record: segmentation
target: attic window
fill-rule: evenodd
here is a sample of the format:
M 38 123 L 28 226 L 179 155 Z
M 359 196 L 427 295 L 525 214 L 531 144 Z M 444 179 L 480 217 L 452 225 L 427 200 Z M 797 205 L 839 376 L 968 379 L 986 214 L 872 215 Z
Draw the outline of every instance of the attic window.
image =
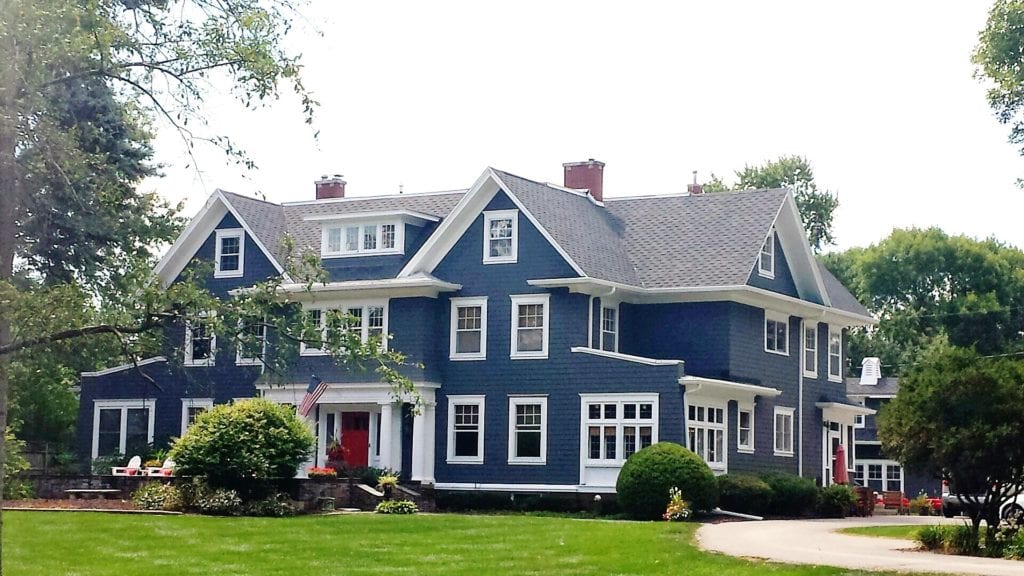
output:
M 774 228 L 769 234 L 764 243 L 761 249 L 758 262 L 758 269 L 759 275 L 769 278 L 774 278 L 775 246 Z
M 243 273 L 244 243 L 244 231 L 240 229 L 218 229 L 215 234 L 215 271 L 214 276 L 218 278 L 241 277 Z
M 355 224 L 330 224 L 324 225 L 322 235 L 322 256 L 326 257 L 367 255 L 372 254 L 402 254 L 402 235 L 404 227 L 398 222 L 391 222 L 371 222 Z
M 484 233 L 483 264 L 500 263 L 517 263 L 518 249 L 518 212 L 514 210 L 484 212 Z

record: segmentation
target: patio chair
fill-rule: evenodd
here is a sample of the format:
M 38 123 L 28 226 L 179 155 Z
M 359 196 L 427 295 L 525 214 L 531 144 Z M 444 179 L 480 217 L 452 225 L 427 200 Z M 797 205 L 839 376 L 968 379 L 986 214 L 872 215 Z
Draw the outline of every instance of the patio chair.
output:
M 909 514 L 909 509 L 902 491 L 883 491 L 883 501 L 884 509 L 888 510 L 893 509 L 897 509 L 897 515 Z
M 875 495 L 873 490 L 868 487 L 857 486 L 854 489 L 856 496 L 854 507 L 855 514 L 862 517 L 872 516 L 875 508 Z
M 143 474 L 142 467 L 142 461 L 140 456 L 136 455 L 130 459 L 126 466 L 122 467 L 113 467 L 111 474 L 115 476 L 138 476 Z
M 148 467 L 145 471 L 145 475 L 149 476 L 164 477 L 168 477 L 172 476 L 175 467 L 175 463 L 172 459 L 168 458 L 163 463 L 161 467 Z

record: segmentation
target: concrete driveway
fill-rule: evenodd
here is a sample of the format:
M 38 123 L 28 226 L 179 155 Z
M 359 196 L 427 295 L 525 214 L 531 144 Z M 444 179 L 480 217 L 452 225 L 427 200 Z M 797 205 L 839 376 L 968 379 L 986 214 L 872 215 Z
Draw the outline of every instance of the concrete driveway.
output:
M 855 569 L 995 576 L 1024 576 L 1024 562 L 1007 560 L 946 555 L 913 550 L 916 543 L 907 540 L 858 536 L 839 534 L 836 530 L 858 526 L 962 523 L 963 519 L 948 520 L 932 517 L 904 516 L 877 516 L 869 518 L 854 518 L 839 520 L 800 520 L 732 522 L 703 525 L 697 532 L 698 543 L 702 549 L 740 557 L 761 559 L 789 563 L 833 566 Z

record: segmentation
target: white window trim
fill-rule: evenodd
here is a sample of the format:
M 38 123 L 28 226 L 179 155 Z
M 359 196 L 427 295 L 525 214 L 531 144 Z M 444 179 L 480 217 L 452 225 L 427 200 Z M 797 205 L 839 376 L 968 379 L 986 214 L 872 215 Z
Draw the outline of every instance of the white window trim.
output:
M 186 321 L 185 326 L 185 331 L 184 354 L 183 365 L 188 366 L 215 366 L 217 348 L 216 341 L 216 333 L 210 330 L 210 354 L 208 358 L 199 360 L 193 360 L 193 349 L 192 328 L 191 323 Z M 205 318 L 213 314 L 200 314 L 199 318 Z
M 764 350 L 766 352 L 783 356 L 789 356 L 790 342 L 790 328 L 788 315 L 771 311 L 766 309 L 764 312 L 764 322 L 763 331 L 761 337 Z M 769 321 L 778 323 L 780 322 L 784 324 L 786 328 L 785 341 L 785 351 L 773 350 L 768 348 L 767 336 L 768 332 L 768 325 Z M 775 345 L 778 346 L 778 340 Z
M 447 447 L 446 462 L 450 464 L 484 464 L 485 408 L 485 395 L 457 395 L 448 397 L 447 440 Z M 478 455 L 474 457 L 460 456 L 455 456 L 455 428 L 454 421 L 456 404 L 465 405 L 479 405 Z
M 510 359 L 546 359 L 548 355 L 548 349 L 550 329 L 550 294 L 531 294 L 527 295 L 511 295 L 511 315 L 510 326 L 511 330 L 510 353 Z M 543 319 L 542 342 L 542 350 L 521 352 L 516 349 L 518 342 L 517 334 L 518 328 L 518 309 L 520 305 L 531 305 L 533 304 L 542 304 L 544 312 Z
M 686 432 L 685 441 L 689 445 L 689 430 L 691 426 L 704 429 L 721 430 L 723 434 L 723 448 L 720 462 L 711 463 L 706 460 L 703 455 L 698 454 L 708 465 L 711 470 L 717 473 L 728 472 L 729 436 L 728 432 L 729 423 L 727 402 L 705 398 L 691 400 L 686 403 Z M 704 421 L 689 421 L 689 407 L 703 407 L 706 411 L 710 408 L 722 410 L 723 421 L 721 424 Z M 696 453 L 696 447 L 687 445 L 688 449 Z
M 508 463 L 516 465 L 546 465 L 547 429 L 548 413 L 547 396 L 510 396 L 509 401 L 509 425 L 508 448 Z M 538 403 L 541 407 L 540 457 L 515 457 L 516 439 L 516 407 L 520 405 L 533 405 Z
M 828 380 L 831 382 L 842 382 L 843 343 L 842 338 L 842 330 L 829 326 L 829 333 L 827 346 L 828 358 Z M 833 362 L 833 356 L 831 352 L 831 347 L 832 339 L 834 335 L 839 337 L 839 353 L 837 362 Z M 838 374 L 833 374 L 833 368 L 837 368 Z
M 767 278 L 774 279 L 774 274 L 776 257 L 775 242 L 775 232 L 774 227 L 769 233 L 763 244 L 758 257 L 758 272 L 760 276 Z M 766 253 L 771 256 L 771 266 L 765 267 L 763 256 Z
M 486 359 L 487 341 L 487 296 L 482 297 L 462 297 L 450 299 L 450 338 L 449 359 L 454 361 L 473 360 L 481 360 Z M 458 308 L 463 307 L 474 307 L 478 305 L 481 309 L 481 342 L 480 353 L 456 353 Z
M 818 374 L 818 355 L 820 347 L 819 343 L 818 322 L 805 323 L 802 328 L 801 341 L 801 361 L 803 364 L 803 372 L 804 376 L 812 378 L 817 378 Z M 809 331 L 813 331 L 814 337 L 813 360 L 813 366 L 807 366 L 807 353 L 811 351 L 807 346 L 807 341 L 806 336 Z
M 854 415 L 854 429 L 866 429 L 866 415 L 860 414 Z
M 629 421 L 629 425 L 645 425 L 649 422 L 652 429 L 652 445 L 658 443 L 660 418 L 658 393 L 623 393 L 589 394 L 581 393 L 580 420 L 581 424 L 580 433 L 580 458 L 582 467 L 599 468 L 619 468 L 624 464 L 621 428 L 624 424 L 624 418 L 620 417 L 616 419 L 619 428 L 617 432 L 616 444 L 619 448 L 614 459 L 589 459 L 589 427 L 593 421 L 589 419 L 587 405 L 595 403 L 618 403 L 617 415 L 622 414 L 622 403 L 652 403 L 652 417 L 650 421 L 637 419 Z M 610 422 L 601 419 L 600 422 Z
M 214 278 L 236 278 L 244 275 L 244 261 L 245 239 L 244 229 L 240 228 L 234 229 L 217 229 L 215 232 L 215 267 Z M 222 239 L 236 237 L 239 239 L 239 266 L 237 270 L 225 271 L 220 270 L 222 250 Z
M 755 434 L 756 427 L 755 412 L 755 405 L 738 402 L 736 426 L 737 451 L 741 453 L 750 454 L 754 453 L 756 445 Z M 740 444 L 740 424 L 741 420 L 740 415 L 741 412 L 750 412 L 750 427 L 749 444 Z
M 188 408 L 201 408 L 208 410 L 212 408 L 214 404 L 214 400 L 211 398 L 182 398 L 181 401 L 182 405 L 181 422 L 181 435 L 184 436 L 188 427 Z
M 383 300 L 369 300 L 333 301 L 329 303 L 320 303 L 315 305 L 303 306 L 302 314 L 307 314 L 311 310 L 321 310 L 321 332 L 326 335 L 326 316 L 329 311 L 361 307 L 363 311 L 361 331 L 361 339 L 364 343 L 368 341 L 369 335 L 369 307 L 383 307 L 383 321 L 381 342 L 383 351 L 388 349 L 389 331 L 389 299 Z M 304 341 L 300 345 L 300 356 L 323 356 L 329 354 L 325 349 L 310 347 Z
M 795 418 L 795 409 L 788 407 L 775 407 L 773 414 L 773 435 L 772 439 L 774 455 L 779 456 L 791 457 L 795 455 L 793 448 L 796 443 L 796 435 L 798 432 L 798 427 Z M 790 422 L 790 443 L 789 450 L 782 449 L 780 450 L 777 444 L 778 424 L 778 415 L 788 415 Z
M 323 224 L 321 232 L 321 258 L 343 258 L 376 255 L 399 255 L 404 254 L 404 248 L 405 222 L 401 220 L 390 220 L 368 221 L 354 221 L 338 223 Z M 359 234 L 358 246 L 355 251 L 345 250 L 345 232 L 346 228 L 359 228 Z M 363 230 L 364 226 L 376 226 L 376 249 L 364 249 L 363 244 Z M 384 225 L 393 225 L 395 229 L 395 242 L 393 248 L 381 248 L 383 236 L 383 229 Z M 340 250 L 336 251 L 329 250 L 328 236 L 331 229 L 341 229 L 341 239 Z
M 483 264 L 491 264 L 516 263 L 518 258 L 518 210 L 510 210 L 488 211 L 483 213 Z M 494 220 L 507 219 L 511 217 L 511 227 L 512 231 L 511 244 L 511 253 L 507 256 L 500 256 L 492 257 L 489 250 L 490 240 L 490 223 Z
M 127 424 L 127 409 L 147 408 L 148 419 L 147 442 L 151 444 L 154 438 L 155 408 L 155 399 L 119 399 L 117 400 L 94 400 L 94 413 L 92 435 L 92 444 L 91 455 L 93 459 L 98 458 L 98 448 L 100 413 L 101 409 L 120 409 L 120 424 L 119 453 L 125 454 L 126 448 Z
M 243 348 L 241 341 L 236 341 L 236 356 L 235 363 L 239 366 L 259 366 L 264 364 L 263 359 L 266 359 L 267 341 L 266 335 L 267 329 L 266 325 L 261 325 L 260 328 L 262 332 L 262 348 L 259 357 L 248 358 L 241 355 Z
M 614 332 L 615 344 L 614 349 L 610 351 L 619 353 L 620 331 L 620 321 L 621 319 L 619 307 L 619 303 L 607 303 L 602 302 L 599 318 L 599 350 L 605 350 L 604 341 L 605 337 L 604 322 L 606 309 L 611 309 L 615 311 L 615 328 Z

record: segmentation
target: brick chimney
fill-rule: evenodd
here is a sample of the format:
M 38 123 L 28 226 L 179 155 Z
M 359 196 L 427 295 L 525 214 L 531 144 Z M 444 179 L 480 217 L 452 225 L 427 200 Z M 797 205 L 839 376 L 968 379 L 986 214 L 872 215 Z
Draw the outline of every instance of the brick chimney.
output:
M 315 182 L 317 200 L 323 199 L 344 198 L 346 182 L 342 178 L 342 174 L 336 174 L 331 177 L 324 175 Z
M 701 195 L 704 193 L 702 184 L 697 183 L 697 172 L 695 169 L 693 172 L 693 183 L 687 185 L 687 190 L 688 194 L 692 196 L 697 195 Z
M 587 189 L 595 201 L 603 201 L 603 173 L 604 163 L 591 158 L 587 161 L 567 163 L 563 164 L 564 172 L 564 187 L 579 190 Z

